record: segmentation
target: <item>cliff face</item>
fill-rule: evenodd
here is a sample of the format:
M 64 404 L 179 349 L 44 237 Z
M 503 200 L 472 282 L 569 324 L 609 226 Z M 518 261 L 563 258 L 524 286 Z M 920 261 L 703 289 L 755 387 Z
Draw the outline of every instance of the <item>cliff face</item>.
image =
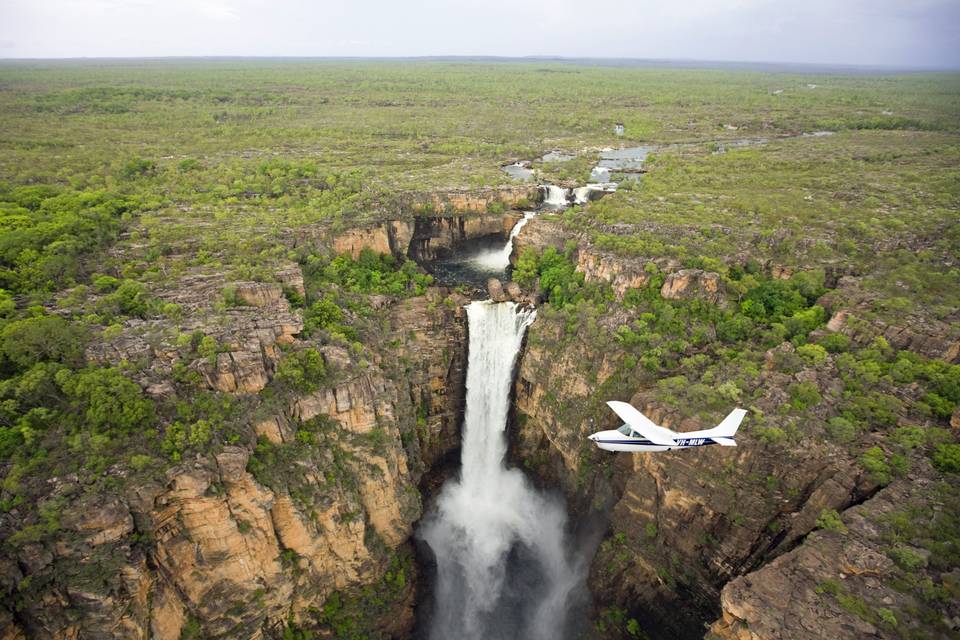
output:
M 585 436 L 597 430 L 616 427 L 615 418 L 594 400 L 597 388 L 605 388 L 618 364 L 616 355 L 607 355 L 593 367 L 584 368 L 584 362 L 597 362 L 586 338 L 572 337 L 559 351 L 555 347 L 563 328 L 542 315 L 532 329 L 517 381 L 517 410 L 524 416 L 516 433 L 516 455 L 562 487 L 580 509 L 612 504 L 610 519 L 613 536 L 601 548 L 592 565 L 590 584 L 596 601 L 644 612 L 644 628 L 663 628 L 674 634 L 696 635 L 704 621 L 714 618 L 721 588 L 728 581 L 787 549 L 812 530 L 822 509 L 841 510 L 870 494 L 876 487 L 848 454 L 811 438 L 793 444 L 765 442 L 758 434 L 740 431 L 737 449 L 694 449 L 670 453 L 621 456 L 595 450 Z M 654 421 L 683 432 L 705 427 L 692 421 L 681 421 L 656 404 L 654 390 L 641 389 L 628 399 Z M 759 382 L 770 389 L 754 406 L 754 410 L 775 411 L 788 384 L 771 371 Z M 674 611 L 682 604 L 689 615 L 656 614 Z M 829 385 L 826 373 L 819 384 Z
M 407 256 L 416 260 L 431 260 L 450 253 L 461 243 L 470 239 L 495 234 L 502 234 L 509 223 L 517 218 L 516 213 L 445 217 L 429 216 L 419 216 L 413 220 L 388 221 L 372 227 L 355 229 L 340 235 L 333 241 L 333 252 L 349 254 L 356 259 L 364 248 L 379 253 Z
M 738 640 L 809 639 L 831 637 L 902 638 L 915 632 L 929 638 L 930 626 L 939 627 L 938 637 L 950 637 L 958 628 L 957 572 L 943 573 L 923 542 L 929 527 L 951 527 L 943 513 L 955 507 L 956 487 L 946 487 L 931 481 L 928 471 L 915 479 L 895 482 L 864 503 L 848 510 L 827 529 L 810 534 L 802 545 L 756 571 L 737 578 L 724 587 L 721 598 L 722 618 L 713 623 L 707 636 L 709 640 Z M 939 581 L 948 588 L 940 592 L 934 585 Z
M 596 450 L 586 437 L 597 430 L 617 428 L 619 421 L 601 402 L 612 397 L 628 400 L 655 421 L 680 432 L 708 428 L 724 417 L 690 419 L 660 401 L 665 391 L 638 366 L 624 366 L 624 352 L 612 336 L 632 319 L 624 308 L 616 306 L 594 317 L 580 310 L 561 313 L 543 309 L 530 330 L 516 385 L 517 422 L 514 455 L 543 479 L 563 488 L 575 510 L 609 509 L 610 532 L 593 561 L 589 584 L 599 608 L 615 607 L 640 620 L 643 629 L 663 637 L 698 637 L 719 614 L 722 590 L 724 619 L 714 629 L 723 638 L 827 637 L 837 629 L 813 624 L 808 635 L 799 634 L 800 627 L 776 624 L 775 617 L 818 618 L 815 599 L 798 603 L 800 614 L 783 605 L 782 585 L 798 571 L 807 571 L 805 585 L 831 566 L 831 555 L 856 556 L 855 546 L 817 550 L 821 534 L 808 538 L 823 511 L 843 511 L 871 497 L 880 487 L 853 450 L 824 435 L 823 426 L 844 407 L 842 358 L 827 353 L 816 365 L 803 365 L 789 341 L 766 352 L 754 380 L 739 393 L 751 413 L 737 437 L 738 448 L 714 447 L 656 454 L 617 455 Z M 723 308 L 726 295 L 719 274 L 658 260 L 648 271 L 641 260 L 623 258 L 594 248 L 581 240 L 572 258 L 587 281 L 608 282 L 619 299 L 630 289 L 647 287 L 652 274 L 663 274 L 657 295 L 665 300 L 700 300 Z M 825 331 L 843 331 L 865 345 L 877 335 L 901 335 L 908 330 L 847 321 L 850 301 L 834 294 L 821 301 L 836 314 Z M 950 361 L 956 330 L 927 323 L 909 329 L 913 334 L 930 333 L 923 339 L 901 341 L 901 347 Z M 517 246 L 561 248 L 572 235 L 550 220 L 534 220 L 525 227 Z M 791 434 L 766 429 L 764 416 L 786 415 L 797 388 L 815 390 L 817 402 L 798 422 L 787 421 Z M 872 628 L 861 620 L 852 622 L 842 637 L 856 637 Z M 915 424 L 901 408 L 892 424 Z M 892 486 L 886 493 L 891 504 L 902 498 Z M 915 386 L 896 392 L 917 400 Z M 776 363 L 793 358 L 798 364 L 785 369 Z M 627 632 L 608 626 L 610 636 Z M 785 555 L 806 539 L 801 550 Z
M 185 310 L 179 332 L 171 332 L 165 321 L 128 321 L 119 335 L 90 347 L 89 359 L 103 363 L 137 362 L 140 385 L 162 402 L 176 402 L 180 388 L 172 377 L 190 375 L 199 386 L 235 395 L 244 415 L 236 441 L 142 478 L 115 471 L 107 486 L 89 490 L 82 476 L 54 478 L 44 502 L 60 505 L 59 529 L 53 544 L 29 544 L 2 558 L 3 588 L 13 604 L 0 619 L 6 638 L 151 638 L 175 640 L 201 631 L 206 637 L 239 638 L 280 637 L 286 624 L 310 623 L 332 592 L 357 593 L 363 586 L 375 593 L 379 605 L 366 612 L 368 627 L 386 635 L 405 634 L 412 626 L 414 576 L 408 541 L 422 508 L 417 483 L 432 464 L 458 447 L 465 372 L 465 327 L 459 302 L 432 288 L 423 296 L 380 303 L 382 334 L 363 359 L 339 346 L 318 347 L 332 379 L 313 393 L 257 395 L 275 377 L 282 344 L 297 346 L 302 323 L 299 310 L 291 309 L 278 283 L 226 283 L 217 274 L 192 274 L 159 295 Z M 216 341 L 218 352 L 177 364 L 176 336 L 199 331 Z M 277 278 L 302 295 L 303 279 L 295 265 L 279 266 Z M 216 303 L 225 283 L 239 303 L 223 310 Z
M 927 357 L 954 363 L 960 362 L 960 311 L 956 310 L 944 318 L 933 317 L 929 310 L 915 308 L 904 314 L 906 318 L 897 322 L 878 318 L 871 308 L 873 301 L 868 293 L 862 290 L 857 279 L 849 277 L 839 278 L 837 289 L 824 297 L 820 302 L 833 313 L 827 325 L 828 330 L 840 332 L 859 342 L 867 342 L 877 336 L 882 336 L 895 348 L 909 350 Z
M 407 256 L 416 260 L 432 260 L 439 256 L 449 254 L 463 241 L 491 234 L 507 234 L 519 216 L 515 211 L 518 207 L 530 207 L 542 198 L 537 185 L 496 189 L 486 189 L 470 191 L 439 192 L 428 194 L 411 194 L 404 207 L 410 214 L 368 226 L 343 231 L 333 238 L 332 247 L 335 253 L 346 253 L 356 258 L 364 248 L 380 253 Z M 508 211 L 505 214 L 492 211 Z

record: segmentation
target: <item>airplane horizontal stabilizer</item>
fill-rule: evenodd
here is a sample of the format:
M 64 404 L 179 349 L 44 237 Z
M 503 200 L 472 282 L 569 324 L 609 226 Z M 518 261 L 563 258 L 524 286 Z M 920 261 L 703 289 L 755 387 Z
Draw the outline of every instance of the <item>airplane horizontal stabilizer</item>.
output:
M 722 446 L 729 446 L 736 447 L 737 445 L 733 438 L 717 437 L 712 438 L 713 442 Z

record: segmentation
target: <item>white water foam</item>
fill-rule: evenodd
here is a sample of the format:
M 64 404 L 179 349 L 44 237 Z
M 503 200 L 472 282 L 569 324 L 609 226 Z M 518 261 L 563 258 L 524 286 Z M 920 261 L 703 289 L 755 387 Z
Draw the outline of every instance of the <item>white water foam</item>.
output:
M 536 491 L 520 470 L 504 466 L 507 445 L 504 433 L 509 407 L 513 370 L 526 328 L 535 318 L 535 310 L 510 303 L 474 302 L 467 306 L 469 326 L 469 352 L 465 422 L 463 431 L 461 476 L 444 484 L 434 509 L 419 532 L 435 554 L 437 570 L 430 637 L 436 640 L 454 638 L 475 639 L 524 638 L 557 640 L 563 637 L 569 598 L 584 581 L 586 562 L 571 563 L 567 550 L 566 513 L 562 503 Z
M 500 249 L 485 251 L 473 257 L 470 261 L 476 268 L 489 272 L 505 271 L 509 265 L 509 259 L 512 252 L 515 239 L 525 225 L 535 214 L 535 212 L 526 212 L 522 218 L 514 225 L 505 246 Z
M 568 196 L 569 190 L 555 185 L 541 185 L 545 190 L 545 196 L 543 204 L 546 206 L 556 208 L 563 208 L 568 206 Z

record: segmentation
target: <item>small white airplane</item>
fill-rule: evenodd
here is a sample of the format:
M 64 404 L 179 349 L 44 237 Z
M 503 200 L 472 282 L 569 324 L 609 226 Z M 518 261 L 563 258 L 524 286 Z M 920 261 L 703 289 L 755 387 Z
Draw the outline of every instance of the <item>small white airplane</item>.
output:
M 617 401 L 610 401 L 606 404 L 626 423 L 616 430 L 602 431 L 590 435 L 589 439 L 595 442 L 600 449 L 617 452 L 659 452 L 677 449 L 718 444 L 722 446 L 736 446 L 734 437 L 746 413 L 744 409 L 735 409 L 717 426 L 711 429 L 684 433 L 679 433 L 657 425 L 628 403 Z

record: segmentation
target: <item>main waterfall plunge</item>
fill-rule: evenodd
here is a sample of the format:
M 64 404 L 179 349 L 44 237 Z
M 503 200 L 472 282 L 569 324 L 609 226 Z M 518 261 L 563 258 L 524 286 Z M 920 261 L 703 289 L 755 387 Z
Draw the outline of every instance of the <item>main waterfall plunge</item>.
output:
M 505 467 L 506 441 L 504 431 L 508 415 L 514 365 L 527 327 L 534 319 L 535 311 L 510 302 L 496 304 L 488 301 L 471 303 L 467 308 L 469 324 L 469 354 L 466 408 L 462 447 L 461 477 L 447 481 L 419 533 L 435 554 L 437 571 L 429 635 L 433 639 L 563 638 L 568 609 L 581 589 L 588 559 L 576 563 L 568 550 L 565 509 L 561 501 L 536 491 L 520 470 Z

